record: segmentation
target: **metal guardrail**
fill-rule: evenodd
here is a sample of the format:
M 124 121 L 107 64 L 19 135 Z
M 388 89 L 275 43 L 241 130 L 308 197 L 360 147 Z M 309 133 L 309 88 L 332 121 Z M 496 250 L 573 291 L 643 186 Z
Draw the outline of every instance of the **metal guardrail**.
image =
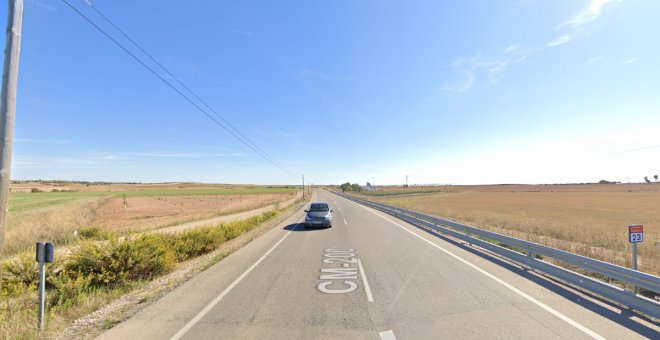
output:
M 378 203 L 335 192 L 336 194 L 348 199 L 391 215 L 418 227 L 454 237 L 488 250 L 496 254 L 504 257 L 555 277 L 650 316 L 660 319 L 660 302 L 648 298 L 591 277 L 552 264 L 536 258 L 536 254 L 557 260 L 570 265 L 642 288 L 660 295 L 660 277 L 550 247 L 503 235 L 406 209 Z M 489 240 L 525 251 L 526 254 L 503 247 L 484 240 Z

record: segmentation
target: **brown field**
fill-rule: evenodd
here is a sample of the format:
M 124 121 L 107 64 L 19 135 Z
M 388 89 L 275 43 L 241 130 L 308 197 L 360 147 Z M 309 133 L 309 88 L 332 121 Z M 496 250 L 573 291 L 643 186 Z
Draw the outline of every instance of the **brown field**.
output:
M 116 232 L 142 231 L 259 208 L 285 201 L 294 197 L 298 191 L 292 188 L 277 188 L 249 186 L 176 183 L 156 184 L 117 184 L 87 185 L 79 183 L 54 184 L 33 182 L 12 184 L 10 197 L 8 221 L 4 248 L 1 257 L 5 258 L 21 251 L 30 250 L 36 241 L 51 241 L 61 245 L 73 241 L 75 232 L 92 227 Z M 33 187 L 44 192 L 30 193 Z M 124 210 L 124 195 L 126 195 L 126 210 Z
M 452 186 L 434 187 L 442 192 L 413 194 L 378 196 L 368 195 L 370 199 L 446 218 L 490 230 L 624 266 L 630 267 L 632 262 L 627 230 L 628 224 L 644 224 L 645 241 L 639 245 L 639 269 L 656 275 L 660 275 L 660 184 L 621 184 L 595 185 L 509 185 L 475 186 Z M 395 187 L 389 187 L 388 191 L 395 191 Z
M 150 229 L 192 220 L 203 219 L 253 209 L 283 201 L 293 197 L 293 194 L 269 194 L 237 195 L 197 196 L 173 196 L 139 197 L 127 198 L 128 209 L 124 212 L 123 197 L 113 197 L 104 201 L 95 211 L 96 216 L 92 221 L 92 225 L 99 225 L 109 229 L 121 230 L 125 229 L 140 230 Z

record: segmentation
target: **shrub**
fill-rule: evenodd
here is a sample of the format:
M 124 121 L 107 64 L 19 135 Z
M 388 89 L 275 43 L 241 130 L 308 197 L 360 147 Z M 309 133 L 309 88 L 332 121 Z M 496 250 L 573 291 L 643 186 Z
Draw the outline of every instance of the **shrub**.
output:
M 28 290 L 32 290 L 36 288 L 39 281 L 38 268 L 35 259 L 27 253 L 24 253 L 13 259 L 6 262 L 2 265 L 2 277 L 0 278 L 2 281 L 1 289 L 4 296 L 17 296 Z
M 251 230 L 258 226 L 261 223 L 271 218 L 277 214 L 277 213 L 273 211 L 263 213 L 262 215 L 252 217 L 248 219 L 219 225 L 218 227 L 222 229 L 224 232 L 225 239 L 229 240 L 235 238 L 243 233 Z
M 39 193 L 43 191 L 37 188 L 31 188 L 31 193 Z
M 67 307 L 76 303 L 80 298 L 84 298 L 91 289 L 90 285 L 93 278 L 91 275 L 84 275 L 80 273 L 73 272 L 61 271 L 50 280 L 53 287 L 52 291 L 48 295 L 48 302 L 51 307 L 60 306 Z
M 167 240 L 175 254 L 177 261 L 184 261 L 210 252 L 216 249 L 225 241 L 225 237 L 222 231 L 218 228 L 204 228 L 200 229 L 192 230 L 175 235 L 168 235 Z
M 74 250 L 69 260 L 65 266 L 65 271 L 90 276 L 90 286 L 96 287 L 111 286 L 121 286 L 133 281 L 153 278 L 166 272 L 174 266 L 174 255 L 165 242 L 160 238 L 152 236 L 141 236 L 135 239 L 127 240 L 112 239 L 108 244 L 87 243 Z
M 97 226 L 92 226 L 86 228 L 79 231 L 78 236 L 83 239 L 107 239 L 112 238 L 112 233 L 109 232 Z
M 229 223 L 231 224 L 222 225 L 221 229 L 223 233 L 226 240 L 230 240 L 233 239 L 243 233 L 244 229 L 244 228 L 237 223 Z

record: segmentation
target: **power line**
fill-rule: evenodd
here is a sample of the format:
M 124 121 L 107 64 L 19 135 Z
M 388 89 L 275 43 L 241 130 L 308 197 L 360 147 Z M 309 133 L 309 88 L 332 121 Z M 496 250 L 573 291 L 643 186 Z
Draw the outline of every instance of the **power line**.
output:
M 228 126 L 239 135 L 248 143 L 258 150 L 264 156 L 268 158 L 272 161 L 283 167 L 279 162 L 269 155 L 234 126 L 214 109 L 205 101 L 173 74 L 161 63 L 157 60 L 111 20 L 98 9 L 88 0 L 84 0 L 95 12 L 105 20 L 119 32 L 137 48 L 143 53 L 152 61 L 157 65 L 173 79 L 220 119 Z
M 79 15 L 111 41 L 169 87 L 191 104 L 198 110 L 253 151 L 270 163 L 281 170 L 292 176 L 297 177 L 294 173 L 284 167 L 271 157 L 256 146 L 251 145 L 252 141 L 248 142 L 241 137 L 210 114 L 196 103 L 190 98 L 148 65 L 109 34 L 96 24 L 88 17 L 66 0 L 61 0 Z M 165 71 L 173 78 L 178 81 L 169 71 Z M 216 113 L 220 119 L 226 122 L 230 125 L 227 121 Z M 183 83 L 182 86 L 192 93 Z M 122 32 L 128 39 L 132 41 L 129 37 Z M 235 130 L 240 134 L 241 131 Z M 156 63 L 163 67 L 157 61 Z M 115 25 L 111 23 L 116 28 L 119 30 Z M 193 96 L 197 96 L 193 92 Z M 202 100 L 198 98 L 202 103 Z M 91 5 L 88 1 L 87 3 Z
M 623 154 L 635 152 L 652 149 L 660 148 L 660 144 L 656 145 L 652 145 L 623 150 L 612 152 L 601 154 L 587 156 L 576 158 L 546 163 L 537 165 L 538 166 L 543 166 L 564 163 L 568 163 L 581 161 L 588 160 L 605 157 L 610 156 Z

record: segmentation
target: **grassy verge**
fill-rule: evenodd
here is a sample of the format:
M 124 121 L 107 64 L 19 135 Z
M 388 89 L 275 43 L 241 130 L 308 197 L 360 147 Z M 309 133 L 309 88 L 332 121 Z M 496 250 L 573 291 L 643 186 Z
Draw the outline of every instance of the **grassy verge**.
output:
M 47 323 L 48 327 L 43 335 L 38 332 L 36 320 L 36 287 L 38 280 L 37 268 L 31 253 L 27 253 L 3 264 L 2 273 L 2 285 L 0 289 L 0 338 L 16 339 L 33 338 L 52 335 L 77 318 L 87 314 L 123 294 L 155 278 L 170 272 L 181 263 L 193 258 L 212 252 L 225 242 L 254 229 L 264 222 L 272 219 L 279 213 L 275 212 L 269 212 L 244 220 L 191 230 L 176 234 L 154 234 L 138 236 L 134 238 L 120 238 L 111 233 L 106 234 L 98 233 L 92 230 L 85 236 L 91 238 L 72 249 L 69 256 L 48 267 L 47 284 Z M 92 241 L 101 239 L 106 242 Z

